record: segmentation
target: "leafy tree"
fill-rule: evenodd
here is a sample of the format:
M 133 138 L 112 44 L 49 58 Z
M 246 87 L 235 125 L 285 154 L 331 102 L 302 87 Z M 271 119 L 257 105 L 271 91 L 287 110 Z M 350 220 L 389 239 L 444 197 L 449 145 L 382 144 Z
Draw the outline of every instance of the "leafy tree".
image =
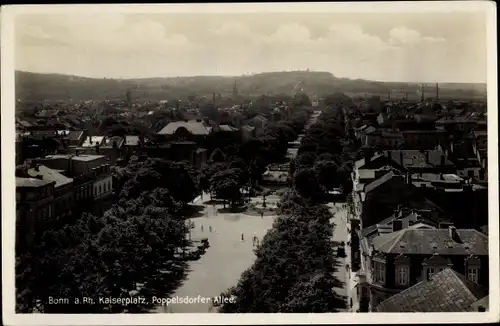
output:
M 238 169 L 228 169 L 217 172 L 212 178 L 211 181 L 212 188 L 217 197 L 224 200 L 224 208 L 227 200 L 232 207 L 241 200 L 242 196 L 241 189 L 243 185 L 241 178 L 242 171 Z
M 321 201 L 324 195 L 324 190 L 319 183 L 314 172 L 313 168 L 301 168 L 296 171 L 293 178 L 294 185 L 300 195 L 305 198 Z
M 316 161 L 314 166 L 314 170 L 317 180 L 319 180 L 320 184 L 327 189 L 332 189 L 338 185 L 336 181 L 337 181 L 337 176 L 336 178 L 338 167 L 333 161 L 326 161 Z

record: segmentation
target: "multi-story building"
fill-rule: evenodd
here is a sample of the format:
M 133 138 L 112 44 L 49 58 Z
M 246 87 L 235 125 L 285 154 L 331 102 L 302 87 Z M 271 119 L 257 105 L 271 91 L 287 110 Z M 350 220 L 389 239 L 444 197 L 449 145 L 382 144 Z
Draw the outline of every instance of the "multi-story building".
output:
M 36 232 L 40 229 L 54 221 L 54 188 L 55 182 L 36 178 L 24 178 L 16 177 L 16 237 L 17 243 L 20 247 L 29 246 Z
M 37 159 L 36 163 L 42 164 L 51 168 L 59 170 L 66 175 L 76 179 L 74 193 L 78 206 L 78 210 L 93 210 L 98 213 L 103 211 L 107 207 L 111 206 L 111 202 L 113 197 L 113 187 L 110 169 L 109 159 L 105 155 L 74 154 L 69 155 L 53 155 Z M 89 203 L 92 197 L 92 205 L 86 208 L 82 208 L 82 204 Z
M 383 301 L 423 280 L 431 280 L 433 275 L 445 269 L 450 268 L 465 275 L 469 281 L 488 287 L 488 241 L 487 236 L 477 230 L 469 229 L 456 229 L 453 225 L 446 228 L 435 228 L 424 223 L 418 223 L 403 229 L 403 222 L 395 219 L 392 223 L 392 232 L 362 238 L 360 242 L 361 252 L 361 282 L 357 285 L 365 290 L 359 290 L 368 296 L 361 297 L 360 301 L 369 301 L 369 310 L 371 311 Z
M 54 210 L 53 214 L 55 220 L 64 221 L 72 216 L 75 204 L 73 193 L 73 179 L 65 176 L 57 171 L 42 165 L 36 165 L 28 170 L 28 175 L 33 178 L 38 178 L 42 180 L 52 181 L 55 182 L 54 187 Z
M 453 174 L 457 173 L 457 167 L 447 158 L 445 153 L 439 150 L 390 150 L 384 152 L 389 159 L 397 164 L 402 170 L 414 173 L 438 173 Z
M 447 148 L 450 142 L 449 135 L 446 131 L 442 130 L 402 130 L 401 132 L 403 137 L 404 145 L 406 149 L 427 149 L 425 150 L 435 149 L 439 145 L 445 148 Z

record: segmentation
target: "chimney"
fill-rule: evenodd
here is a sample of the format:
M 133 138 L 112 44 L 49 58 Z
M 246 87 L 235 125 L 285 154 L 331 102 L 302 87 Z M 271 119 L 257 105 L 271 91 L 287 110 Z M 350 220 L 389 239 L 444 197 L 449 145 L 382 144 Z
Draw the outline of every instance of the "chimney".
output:
M 392 222 L 392 226 L 393 232 L 395 232 L 403 229 L 403 222 L 400 220 L 395 220 Z
M 442 167 L 443 166 L 445 165 L 445 156 L 443 155 L 441 155 L 441 163 L 440 161 Z
M 455 227 L 453 226 L 449 226 L 448 231 L 449 229 L 449 234 L 450 238 L 454 240 L 455 241 L 460 242 L 458 241 L 459 237 L 458 233 Z
M 184 123 L 185 121 L 187 124 L 188 120 L 189 119 L 184 119 Z
M 36 172 L 39 172 L 39 164 L 35 164 L 34 169 Z
M 404 152 L 400 151 L 400 163 L 402 167 L 403 165 L 403 161 L 404 163 L 403 157 L 403 153 Z
M 406 181 L 408 185 L 411 185 L 412 183 L 412 176 L 410 172 L 409 171 L 406 175 Z
M 426 164 L 429 164 L 429 158 L 430 154 L 429 151 L 426 151 Z
M 478 312 L 486 312 L 486 308 L 484 306 L 480 305 L 479 305 L 477 309 Z

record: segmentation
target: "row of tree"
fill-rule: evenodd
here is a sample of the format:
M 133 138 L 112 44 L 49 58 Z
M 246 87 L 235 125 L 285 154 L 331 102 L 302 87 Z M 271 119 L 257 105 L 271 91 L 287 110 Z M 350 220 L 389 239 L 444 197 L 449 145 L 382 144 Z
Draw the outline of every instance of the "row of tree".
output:
M 180 211 L 199 192 L 193 170 L 186 164 L 150 159 L 144 161 L 134 158 L 122 172 L 121 180 L 122 186 L 118 203 L 100 217 L 85 214 L 75 223 L 56 230 L 46 230 L 38 233 L 28 250 L 16 250 L 16 272 L 17 312 L 74 313 L 126 312 L 142 312 L 152 307 L 146 302 L 131 302 L 125 305 L 109 302 L 107 298 L 129 298 L 139 294 L 147 299 L 153 296 L 164 297 L 176 288 L 184 276 L 185 264 L 180 253 L 190 244 L 186 239 L 188 228 Z M 69 298 L 68 302 L 55 303 L 52 298 Z M 95 304 L 83 304 L 83 298 L 91 298 Z
M 335 312 L 339 309 L 345 307 L 345 301 L 334 293 L 333 288 L 340 285 L 338 280 L 332 275 L 335 271 L 334 251 L 331 239 L 333 228 L 330 222 L 331 214 L 325 205 L 315 203 L 303 197 L 296 191 L 292 189 L 284 195 L 280 205 L 280 215 L 275 221 L 272 228 L 264 237 L 260 245 L 255 251 L 256 259 L 253 265 L 243 273 L 237 285 L 229 289 L 224 295 L 236 297 L 235 301 L 224 305 L 219 308 L 219 313 L 312 313 Z

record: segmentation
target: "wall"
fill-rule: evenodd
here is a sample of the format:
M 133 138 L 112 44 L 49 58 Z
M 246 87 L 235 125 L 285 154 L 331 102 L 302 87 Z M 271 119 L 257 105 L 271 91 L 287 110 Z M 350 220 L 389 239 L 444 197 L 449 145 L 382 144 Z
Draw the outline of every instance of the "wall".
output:
M 99 199 L 99 197 L 103 197 L 110 194 L 113 190 L 112 183 L 112 177 L 113 176 L 109 175 L 108 176 L 95 180 L 93 184 L 93 195 L 94 199 Z

